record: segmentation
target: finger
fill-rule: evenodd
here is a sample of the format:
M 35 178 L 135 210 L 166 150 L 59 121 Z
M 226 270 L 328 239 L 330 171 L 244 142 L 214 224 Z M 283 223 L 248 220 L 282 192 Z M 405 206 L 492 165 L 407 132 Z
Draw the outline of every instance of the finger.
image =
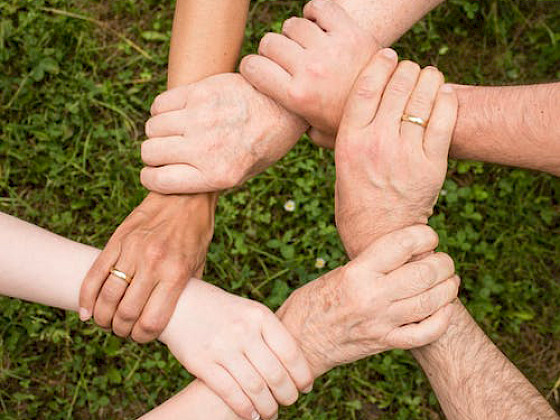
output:
M 107 273 L 107 278 L 101 289 L 94 308 L 93 314 L 96 324 L 104 328 L 111 328 L 113 318 L 117 308 L 128 287 L 130 282 L 134 281 L 135 269 L 135 265 L 134 261 L 130 256 L 134 254 L 129 250 L 124 250 L 114 267 L 114 268 L 125 274 L 129 278 L 128 282 L 118 277 L 111 273 Z
M 453 276 L 423 293 L 408 299 L 398 301 L 393 303 L 389 310 L 392 321 L 399 326 L 420 322 L 427 318 L 456 299 L 459 291 L 460 281 L 458 276 Z
M 154 116 L 167 112 L 180 110 L 186 107 L 190 86 L 186 85 L 174 88 L 164 92 L 157 96 L 151 106 L 151 115 Z
M 317 45 L 321 45 L 322 42 L 326 40 L 326 34 L 317 24 L 307 19 L 296 17 L 291 17 L 284 22 L 282 29 L 282 34 L 294 41 L 304 48 L 309 48 Z
M 417 83 L 420 72 L 420 67 L 416 63 L 409 61 L 402 61 L 397 67 L 384 92 L 382 100 L 377 114 L 375 118 L 386 127 L 395 131 L 396 135 L 400 133 L 401 121 L 406 106 Z
M 306 393 L 310 392 L 314 379 L 309 366 L 299 346 L 293 337 L 286 329 L 275 315 L 271 315 L 264 323 L 262 331 L 262 335 L 265 342 L 290 375 L 299 391 Z
M 112 327 L 113 331 L 117 336 L 123 337 L 128 337 L 131 333 L 134 325 L 139 318 L 145 305 L 149 298 L 156 284 L 153 278 L 144 274 L 142 271 L 139 271 L 131 284 L 126 291 L 124 296 L 118 306 L 113 321 Z
M 199 142 L 190 140 L 180 136 L 169 136 L 171 137 L 152 138 L 143 142 L 141 146 L 141 156 L 143 161 L 146 165 L 155 167 L 159 166 L 175 164 L 187 164 L 191 165 L 196 159 L 201 151 Z
M 217 189 L 212 186 L 198 169 L 192 166 L 184 164 L 176 164 L 174 165 L 168 165 L 157 168 L 149 167 L 143 168 L 140 175 L 140 179 L 143 186 L 151 191 L 163 194 L 191 194 L 213 192 Z
M 150 138 L 159 137 L 180 136 L 186 133 L 188 128 L 192 121 L 187 110 L 185 108 L 177 111 L 171 111 L 159 114 L 151 118 L 146 122 L 145 129 L 146 136 Z
M 427 67 L 421 71 L 417 84 L 405 109 L 405 114 L 414 117 L 420 118 L 427 122 L 429 121 L 432 111 L 439 89 L 444 82 L 444 78 L 442 73 L 434 67 Z M 422 150 L 425 128 L 417 124 L 402 120 L 401 133 L 406 142 L 411 143 L 417 146 L 417 150 Z
M 322 132 L 313 127 L 312 126 L 308 132 L 309 137 L 315 145 L 326 148 L 330 149 L 334 149 L 336 141 L 336 134 L 332 135 Z
M 133 340 L 139 343 L 145 343 L 157 339 L 167 325 L 176 306 L 178 298 L 184 289 L 187 279 L 178 286 L 174 283 L 161 281 L 156 285 L 144 307 L 138 320 L 132 330 L 131 336 Z
M 259 416 L 250 400 L 245 394 L 236 380 L 232 377 L 230 373 L 220 366 L 216 365 L 210 368 L 206 368 L 198 377 L 214 392 L 240 417 L 250 420 L 257 420 Z
M 292 79 L 289 73 L 279 65 L 268 58 L 256 55 L 248 55 L 240 62 L 240 72 L 257 90 L 282 104 L 289 103 L 287 94 L 289 85 Z
M 355 259 L 357 263 L 364 264 L 367 270 L 383 273 L 388 273 L 400 267 L 417 255 L 432 251 L 437 247 L 439 238 L 433 229 L 426 225 L 415 225 L 396 231 L 392 232 L 380 238 L 372 244 Z
M 398 57 L 395 51 L 391 49 L 383 49 L 375 55 L 357 79 L 348 99 L 343 118 L 343 124 L 350 128 L 361 128 L 365 127 L 371 123 L 375 116 L 386 86 L 397 66 Z
M 396 301 L 403 299 L 407 299 L 422 294 L 442 282 L 452 277 L 455 273 L 455 267 L 453 259 L 448 255 L 444 253 L 435 253 L 427 256 L 420 260 L 408 263 L 388 274 L 386 282 L 391 284 L 392 293 L 390 293 L 390 298 Z
M 450 144 L 456 123 L 458 110 L 458 101 L 456 93 L 451 85 L 443 85 L 440 89 L 437 96 L 430 121 L 427 127 L 424 138 L 424 150 L 427 157 L 432 160 L 441 159 L 447 160 Z
M 453 304 L 449 304 L 426 319 L 419 323 L 407 325 L 396 329 L 388 335 L 388 341 L 393 348 L 410 349 L 427 345 L 435 341 L 444 334 L 449 326 L 453 310 Z
M 334 1 L 330 0 L 312 0 L 305 5 L 303 12 L 305 18 L 317 23 L 318 26 L 325 31 L 330 32 L 343 31 L 349 28 L 355 28 L 356 23 L 342 7 Z
M 237 382 L 251 401 L 256 410 L 263 419 L 270 419 L 274 417 L 278 411 L 278 405 L 271 393 L 266 383 L 253 366 L 245 357 L 233 357 L 222 365 Z
M 116 262 L 120 255 L 121 250 L 120 241 L 110 240 L 105 248 L 97 258 L 92 266 L 89 270 L 81 286 L 79 300 L 79 313 L 81 321 L 88 321 L 92 316 L 96 300 L 109 272 Z
M 304 49 L 300 45 L 285 36 L 275 33 L 267 33 L 261 40 L 259 47 L 259 54 L 270 59 L 291 74 L 296 70 L 303 58 Z
M 277 402 L 282 405 L 287 406 L 291 405 L 296 402 L 299 394 L 297 387 L 284 367 L 277 358 L 263 342 L 259 342 L 252 345 L 246 350 L 245 355 L 261 376 L 263 377 Z

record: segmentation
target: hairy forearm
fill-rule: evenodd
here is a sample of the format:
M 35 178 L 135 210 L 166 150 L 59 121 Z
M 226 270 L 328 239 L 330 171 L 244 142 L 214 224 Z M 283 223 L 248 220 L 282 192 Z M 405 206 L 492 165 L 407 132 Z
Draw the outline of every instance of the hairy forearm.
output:
M 363 28 L 369 31 L 382 46 L 389 46 L 397 40 L 426 14 L 445 0 L 337 0 L 358 23 Z
M 460 105 L 459 117 L 452 144 L 451 155 L 456 158 L 478 160 L 539 170 L 560 176 L 560 91 L 560 83 L 526 86 L 492 87 L 456 86 Z
M 558 417 L 547 402 L 524 376 L 492 342 L 480 328 L 462 305 L 457 302 L 452 323 L 445 335 L 433 344 L 414 350 L 413 354 L 425 371 L 447 418 L 451 420 L 487 420 L 531 419 L 536 420 L 557 419 Z

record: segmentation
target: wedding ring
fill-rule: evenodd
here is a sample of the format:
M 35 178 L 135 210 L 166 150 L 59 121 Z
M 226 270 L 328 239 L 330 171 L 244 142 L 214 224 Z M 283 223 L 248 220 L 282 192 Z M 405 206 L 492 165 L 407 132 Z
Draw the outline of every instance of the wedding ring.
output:
M 420 126 L 425 129 L 427 125 L 427 121 L 419 117 L 412 116 L 408 114 L 404 114 L 402 117 L 402 121 L 407 122 L 409 122 Z
M 132 280 L 132 279 L 128 277 L 125 273 L 113 267 L 110 271 L 110 274 L 120 279 L 125 281 L 129 286 Z

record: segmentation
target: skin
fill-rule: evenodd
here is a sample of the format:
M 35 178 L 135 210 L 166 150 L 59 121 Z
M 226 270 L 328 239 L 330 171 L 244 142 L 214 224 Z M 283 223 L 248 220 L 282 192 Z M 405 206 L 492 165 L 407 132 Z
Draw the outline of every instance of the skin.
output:
M 162 196 L 152 191 L 115 232 L 85 278 L 80 295 L 80 318 L 85 321 L 93 316 L 97 324 L 106 328 L 110 328 L 121 337 L 131 336 L 136 342 L 147 342 L 158 337 L 171 317 L 175 305 L 189 278 L 202 275 L 207 250 L 212 237 L 217 194 L 204 194 L 192 196 Z M 240 49 L 247 16 L 248 0 L 229 1 L 225 6 L 220 0 L 199 1 L 180 0 L 177 2 L 170 55 L 168 84 L 169 88 L 194 82 L 214 74 L 230 71 L 234 68 Z M 124 281 L 108 273 L 114 267 L 134 279 L 129 287 Z M 199 22 L 214 22 L 211 26 Z
M 305 6 L 304 15 L 307 20 L 293 19 L 286 21 L 285 26 L 297 26 L 297 30 L 285 27 L 282 34 L 267 34 L 260 43 L 259 56 L 247 56 L 241 64 L 241 72 L 253 85 L 291 111 L 303 117 L 313 126 L 309 134 L 318 145 L 332 148 L 346 99 L 357 75 L 376 48 L 372 46 L 372 34 L 377 34 L 369 16 L 377 16 L 376 5 L 368 3 L 357 20 L 343 8 L 344 4 L 330 0 L 314 0 Z M 478 160 L 544 171 L 556 175 L 560 175 L 560 146 L 557 139 L 560 134 L 560 124 L 555 116 L 559 111 L 560 83 L 542 85 L 499 87 L 454 86 L 459 98 L 459 116 L 451 148 L 451 157 Z M 378 43 L 387 46 L 387 38 Z M 329 104 L 329 112 L 324 112 L 325 104 Z M 433 6 L 426 1 L 425 7 Z
M 142 173 L 141 181 L 146 188 L 164 194 L 202 192 L 235 187 L 274 163 L 288 151 L 309 127 L 304 120 L 250 87 L 245 79 L 233 75 L 210 81 L 203 81 L 188 88 L 174 89 L 159 97 L 156 101 L 158 110 L 165 110 L 166 116 L 158 112 L 154 113 L 156 119 L 166 124 L 153 123 L 148 130 L 149 140 L 143 145 L 142 156 L 147 166 Z M 361 27 L 368 31 L 367 40 L 376 39 L 375 44 L 388 45 L 396 40 L 411 26 L 442 1 L 426 0 L 417 1 L 403 0 L 345 0 L 339 2 L 353 18 L 359 19 Z M 193 91 L 205 91 L 206 95 L 212 98 L 212 114 L 229 116 L 212 125 L 207 121 L 187 117 L 187 115 L 203 115 L 202 110 L 209 106 L 208 102 L 195 97 L 191 100 Z M 223 155 L 198 153 L 197 150 L 216 150 L 225 151 Z M 244 60 L 241 65 L 242 74 L 252 66 L 252 60 Z M 312 135 L 317 142 L 321 141 L 311 131 Z M 361 68 L 357 66 L 355 77 Z
M 400 185 L 402 191 L 406 191 L 404 180 L 408 177 L 408 185 L 413 186 L 418 173 L 433 179 L 425 183 L 424 194 L 432 196 L 432 204 L 437 196 L 439 180 L 446 169 L 433 163 L 444 157 L 452 133 L 457 106 L 456 94 L 439 87 L 441 80 L 418 77 L 418 69 L 411 66 L 399 67 L 393 74 L 392 79 L 404 77 L 409 83 L 388 84 L 382 95 L 378 81 L 386 68 L 376 56 L 358 78 L 348 101 L 336 144 L 337 183 L 344 185 L 348 180 L 355 195 L 341 194 L 337 187 L 337 220 L 344 222 L 345 214 L 339 210 L 345 207 L 344 200 L 362 196 L 376 195 L 379 180 L 383 179 L 390 195 L 391 185 Z M 486 336 L 462 305 L 459 301 L 453 305 L 453 322 L 442 338 L 427 346 L 412 351 L 425 371 L 448 419 L 554 419 L 559 418 L 546 401 L 530 383 Z M 406 151 L 417 148 L 412 154 L 426 156 L 415 172 L 408 175 L 398 170 L 387 170 L 397 148 Z M 347 224 L 347 235 L 342 237 L 347 248 L 359 253 L 367 240 L 376 240 L 376 231 L 363 231 L 357 224 Z M 379 118 L 389 125 L 391 117 L 385 120 L 386 110 L 394 113 L 393 124 L 400 127 L 401 136 L 406 134 L 406 141 L 394 141 L 387 145 L 384 136 L 376 136 Z M 403 122 L 397 117 L 411 108 L 421 116 L 430 115 L 430 122 L 426 129 Z M 384 206 L 378 202 L 365 206 L 358 206 L 352 215 L 370 224 L 378 223 L 375 206 Z M 414 203 L 414 196 L 405 193 L 401 198 L 401 205 L 417 212 L 417 217 L 423 217 L 423 207 L 406 205 Z M 356 174 L 365 174 L 369 182 L 354 181 Z M 417 101 L 419 97 L 436 99 L 430 111 L 429 101 Z M 401 225 L 409 224 L 409 215 L 401 219 Z M 386 168 L 381 179 L 377 167 Z M 392 219 L 393 226 L 398 226 L 398 219 Z M 403 73 L 399 75 L 399 68 L 404 68 Z M 412 141 L 416 135 L 420 141 Z
M 236 413 L 227 406 L 238 406 L 245 397 L 234 378 L 225 372 L 230 368 L 227 358 L 244 353 L 249 359 L 253 345 L 266 345 L 289 369 L 289 373 L 300 386 L 309 389 L 313 378 L 338 365 L 393 348 L 407 348 L 424 345 L 435 340 L 448 328 L 451 313 L 449 304 L 456 299 L 459 282 L 452 260 L 444 254 L 433 254 L 416 262 L 406 263 L 413 257 L 432 251 L 437 245 L 437 235 L 427 226 L 414 226 L 383 237 L 350 263 L 294 292 L 276 317 L 267 309 L 258 303 L 237 297 L 198 279 L 191 279 L 179 299 L 178 305 L 160 339 L 182 363 L 193 370 L 204 369 L 199 377 L 206 382 L 197 380 L 178 396 L 154 411 L 146 418 L 248 418 L 255 418 L 250 402 L 242 413 Z M 81 280 L 99 253 L 97 249 L 68 240 L 10 216 L 0 213 L 0 247 L 5 250 L 0 256 L 0 294 L 74 311 L 78 311 Z M 271 369 L 277 382 L 282 383 L 282 373 L 274 359 L 264 359 L 265 367 L 256 356 L 250 361 L 256 369 Z M 245 337 L 262 336 L 261 341 L 254 339 L 235 344 L 227 340 L 230 334 L 241 334 Z M 262 389 L 279 388 L 268 382 Z M 226 320 L 236 314 L 234 326 Z M 243 364 L 234 358 L 232 363 L 238 367 Z M 338 305 L 325 306 L 327 302 L 338 302 Z M 215 379 L 217 389 L 209 388 Z

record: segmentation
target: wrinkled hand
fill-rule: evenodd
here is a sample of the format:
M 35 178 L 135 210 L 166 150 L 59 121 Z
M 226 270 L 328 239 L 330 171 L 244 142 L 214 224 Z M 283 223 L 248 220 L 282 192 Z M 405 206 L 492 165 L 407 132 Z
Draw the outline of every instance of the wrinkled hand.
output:
M 418 65 L 406 60 L 397 65 L 397 55 L 391 50 L 382 50 L 372 60 L 360 75 L 348 100 L 338 134 L 335 155 L 337 177 L 335 194 L 336 218 L 339 233 L 350 257 L 356 256 L 373 240 L 388 232 L 418 223 L 426 223 L 431 214 L 446 175 L 448 151 L 457 116 L 458 103 L 456 95 L 448 85 L 443 86 L 444 77 L 436 68 L 428 67 L 421 71 Z M 401 121 L 404 113 L 430 122 L 426 128 L 416 124 Z
M 434 253 L 414 262 L 408 262 L 413 258 L 434 250 L 439 242 L 436 233 L 428 226 L 418 225 L 393 232 L 379 239 L 355 259 L 346 265 L 295 291 L 277 313 L 283 322 L 298 341 L 316 377 L 338 365 L 349 363 L 393 348 L 408 349 L 426 345 L 438 339 L 447 329 L 452 314 L 451 303 L 456 299 L 460 281 L 454 273 L 454 264 L 450 257 L 442 253 Z
M 192 196 L 188 197 L 164 196 L 152 193 L 130 214 L 115 232 L 89 271 L 82 285 L 80 296 L 80 318 L 85 321 L 93 315 L 95 322 L 101 327 L 113 329 L 114 333 L 122 337 L 132 336 L 136 342 L 146 342 L 157 338 L 165 327 L 190 276 L 201 276 L 209 244 L 212 238 L 216 197 L 206 196 Z M 131 284 L 109 273 L 113 267 L 132 278 Z
M 334 147 L 334 141 L 342 116 L 347 97 L 359 73 L 379 49 L 379 44 L 368 32 L 360 28 L 341 6 L 332 0 L 313 0 L 304 7 L 304 18 L 291 18 L 285 21 L 282 30 L 282 34 L 268 33 L 261 41 L 259 48 L 259 56 L 248 56 L 241 62 L 240 72 L 259 90 L 277 101 L 287 109 L 301 116 L 311 124 L 310 137 L 321 146 Z
M 173 89 L 157 97 L 152 107 L 153 117 L 146 123 L 146 133 L 149 139 L 142 144 L 142 158 L 147 166 L 141 173 L 141 181 L 146 188 L 164 194 L 194 193 L 220 191 L 237 186 L 266 169 L 285 155 L 295 144 L 307 127 L 304 121 L 288 112 L 272 100 L 255 89 L 239 74 L 224 74 L 208 78 L 198 83 Z
M 265 419 L 275 418 L 278 410 L 278 404 L 291 405 L 298 399 L 298 391 L 310 391 L 313 379 L 310 369 L 297 343 L 280 321 L 268 308 L 256 302 L 232 295 L 200 280 L 191 278 L 170 322 L 160 338 L 188 371 L 203 381 L 233 409 L 241 418 L 256 419 L 258 414 Z

